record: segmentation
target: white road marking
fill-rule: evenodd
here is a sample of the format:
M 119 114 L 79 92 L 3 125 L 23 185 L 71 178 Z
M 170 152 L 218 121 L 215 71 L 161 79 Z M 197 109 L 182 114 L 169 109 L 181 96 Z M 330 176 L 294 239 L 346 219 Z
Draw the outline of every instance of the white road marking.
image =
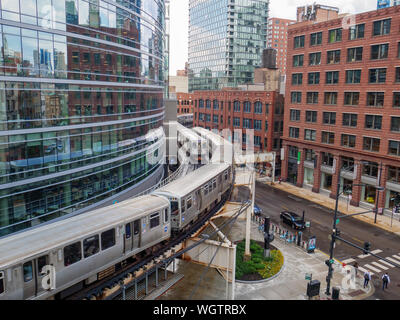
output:
M 400 261 L 398 261 L 390 257 L 386 257 L 386 259 L 393 262 L 398 265 L 400 265 Z
M 359 255 L 358 258 L 362 259 L 370 256 L 370 254 L 365 254 L 367 255 Z
M 382 250 L 378 249 L 377 250 L 371 251 L 371 253 L 376 254 L 383 252 Z
M 400 257 L 396 255 L 392 255 L 392 257 L 394 257 L 396 259 L 400 260 Z
M 355 261 L 355 259 L 350 258 L 348 259 L 341 262 L 347 264 L 348 264 Z
M 373 271 L 374 271 L 378 273 L 379 273 L 382 271 L 378 269 L 371 266 L 372 265 L 367 264 L 363 266 L 365 267 L 372 270 Z
M 383 260 L 378 260 L 379 262 L 387 265 L 390 267 L 393 267 L 391 268 L 395 267 L 395 266 Z
M 358 269 L 365 273 L 365 272 L 369 271 L 359 266 Z M 374 273 L 370 273 L 371 276 L 375 274 Z
M 390 269 L 385 266 L 383 266 L 383 265 L 376 262 L 372 262 L 372 264 L 384 270 L 387 270 Z

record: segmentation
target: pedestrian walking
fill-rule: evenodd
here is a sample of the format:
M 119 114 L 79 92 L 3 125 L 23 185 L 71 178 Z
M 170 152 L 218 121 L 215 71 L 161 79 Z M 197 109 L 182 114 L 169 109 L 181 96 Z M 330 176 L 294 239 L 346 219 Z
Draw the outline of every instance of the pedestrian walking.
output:
M 368 285 L 368 284 L 371 279 L 371 275 L 369 271 L 366 271 L 364 274 L 364 287 L 365 289 Z
M 357 262 L 355 262 L 353 266 L 354 266 L 355 271 L 355 275 L 357 278 L 358 274 L 358 268 L 359 266 Z
M 383 286 L 383 291 L 386 287 L 387 290 L 388 287 L 389 282 L 390 284 L 390 278 L 388 274 L 386 273 L 382 276 Z

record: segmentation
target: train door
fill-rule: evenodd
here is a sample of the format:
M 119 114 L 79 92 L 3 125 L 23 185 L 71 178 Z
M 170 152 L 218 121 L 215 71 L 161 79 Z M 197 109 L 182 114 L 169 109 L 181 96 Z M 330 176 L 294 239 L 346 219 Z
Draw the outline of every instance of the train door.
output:
M 42 271 L 43 267 L 49 264 L 49 257 L 48 255 L 44 255 L 35 260 L 35 268 L 36 272 L 35 274 L 36 280 L 35 278 L 36 286 L 35 295 L 37 295 L 45 291 L 42 286 L 42 281 L 45 274 L 42 274 Z
M 124 245 L 124 253 L 128 253 L 128 252 L 132 251 L 133 247 L 133 243 L 132 228 L 132 223 L 129 223 L 125 225 Z
M 141 245 L 141 221 L 140 219 L 133 221 L 133 230 L 132 245 L 132 249 L 136 249 L 140 247 Z
M 23 298 L 24 300 L 35 296 L 36 289 L 35 276 L 34 278 L 35 272 L 35 267 L 32 261 L 28 261 L 23 264 L 23 294 Z

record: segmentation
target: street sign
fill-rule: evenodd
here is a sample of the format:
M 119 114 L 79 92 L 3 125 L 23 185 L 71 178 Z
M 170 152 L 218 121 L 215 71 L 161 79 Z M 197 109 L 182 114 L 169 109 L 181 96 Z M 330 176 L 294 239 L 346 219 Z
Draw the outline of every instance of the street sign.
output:
M 341 219 L 337 219 L 336 221 L 336 225 L 339 224 L 340 220 Z
M 306 227 L 309 228 L 311 224 L 310 220 L 309 222 L 308 220 L 305 224 Z
M 310 280 L 311 282 L 312 278 L 312 273 L 306 273 L 305 276 L 305 280 Z

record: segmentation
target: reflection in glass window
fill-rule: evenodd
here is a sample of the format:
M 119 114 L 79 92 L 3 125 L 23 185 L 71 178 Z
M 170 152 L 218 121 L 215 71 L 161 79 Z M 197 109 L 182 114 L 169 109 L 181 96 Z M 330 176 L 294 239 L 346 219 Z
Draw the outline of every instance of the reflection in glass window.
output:
M 105 250 L 115 245 L 115 229 L 111 229 L 111 230 L 106 231 L 101 234 L 101 242 L 102 250 Z
M 64 266 L 68 266 L 77 262 L 81 260 L 82 256 L 81 247 L 81 242 L 77 242 L 75 243 L 70 245 L 64 248 Z
M 95 235 L 91 237 L 84 240 L 83 242 L 84 258 L 90 257 L 91 256 L 99 252 L 99 236 L 97 235 Z
M 24 282 L 28 282 L 32 280 L 33 278 L 33 269 L 32 262 L 26 262 L 23 266 L 23 270 Z

